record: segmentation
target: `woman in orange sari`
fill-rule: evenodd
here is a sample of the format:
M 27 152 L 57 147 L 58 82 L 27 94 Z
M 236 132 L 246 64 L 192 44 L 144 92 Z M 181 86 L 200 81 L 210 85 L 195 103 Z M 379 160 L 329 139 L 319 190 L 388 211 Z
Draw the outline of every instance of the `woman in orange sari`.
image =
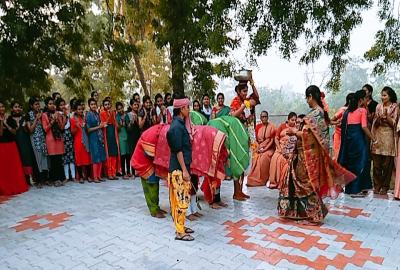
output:
M 339 154 L 341 142 L 341 121 L 343 117 L 344 113 L 347 109 L 351 99 L 354 95 L 354 93 L 351 93 L 346 96 L 346 104 L 342 107 L 338 109 L 334 116 L 331 120 L 331 124 L 336 126 L 335 127 L 335 131 L 333 135 L 333 160 L 337 160 Z
M 274 124 L 268 121 L 268 111 L 262 111 L 260 116 L 262 123 L 258 124 L 256 127 L 257 151 L 253 157 L 252 165 L 250 173 L 247 178 L 247 186 L 251 187 L 260 186 L 265 186 L 268 180 L 269 176 L 269 170 L 270 166 L 271 158 L 274 153 L 275 147 L 274 139 L 275 135 L 275 128 Z
M 278 203 L 278 212 L 280 217 L 295 220 L 301 220 L 301 223 L 308 225 L 317 225 L 321 223 L 328 212 L 322 200 L 323 197 L 328 196 L 334 199 L 338 196 L 339 186 L 346 184 L 354 180 L 356 176 L 342 167 L 329 157 L 329 132 L 328 125 L 330 121 L 327 110 L 327 106 L 324 104 L 322 99 L 323 95 L 317 86 L 311 85 L 306 90 L 306 97 L 308 105 L 312 109 L 305 118 L 298 131 L 289 130 L 289 135 L 294 135 L 298 138 L 295 151 L 290 159 L 288 174 L 283 183 L 280 191 Z
M 280 188 L 281 184 L 285 177 L 286 173 L 288 169 L 288 159 L 295 147 L 296 140 L 296 136 L 288 136 L 287 134 L 288 130 L 296 129 L 296 124 L 297 116 L 295 112 L 290 112 L 288 116 L 288 120 L 284 123 L 279 126 L 275 133 L 275 141 L 276 149 L 273 155 L 270 163 L 269 178 L 267 183 L 267 187 L 273 189 Z

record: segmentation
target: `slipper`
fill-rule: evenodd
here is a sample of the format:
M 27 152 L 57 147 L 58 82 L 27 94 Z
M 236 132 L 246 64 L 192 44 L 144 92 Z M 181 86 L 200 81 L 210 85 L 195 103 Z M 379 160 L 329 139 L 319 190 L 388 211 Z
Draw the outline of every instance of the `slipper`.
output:
M 195 221 L 199 218 L 193 214 L 191 214 L 186 217 L 189 221 Z
M 177 236 L 176 235 L 175 240 L 186 241 L 193 241 L 194 239 L 194 237 L 190 236 L 192 235 L 186 234 L 182 236 Z
M 157 210 L 163 213 L 163 214 L 167 214 L 168 212 L 167 211 L 160 208 Z
M 194 216 L 201 218 L 199 217 L 203 217 L 203 214 L 199 213 L 200 212 L 196 212 L 192 215 L 196 215 Z
M 193 232 L 195 231 L 190 228 L 186 227 L 185 229 L 185 233 L 188 234 L 195 233 Z
M 355 198 L 364 198 L 366 195 L 362 193 L 357 193 L 359 194 L 351 194 L 350 197 Z

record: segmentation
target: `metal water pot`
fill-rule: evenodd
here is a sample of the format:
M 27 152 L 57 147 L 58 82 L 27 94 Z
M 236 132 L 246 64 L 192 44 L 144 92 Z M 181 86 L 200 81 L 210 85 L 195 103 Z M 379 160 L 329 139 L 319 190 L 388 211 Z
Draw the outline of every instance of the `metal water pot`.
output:
M 234 79 L 237 81 L 249 81 L 252 76 L 252 70 L 244 69 L 243 68 L 240 72 L 235 75 L 234 74 Z

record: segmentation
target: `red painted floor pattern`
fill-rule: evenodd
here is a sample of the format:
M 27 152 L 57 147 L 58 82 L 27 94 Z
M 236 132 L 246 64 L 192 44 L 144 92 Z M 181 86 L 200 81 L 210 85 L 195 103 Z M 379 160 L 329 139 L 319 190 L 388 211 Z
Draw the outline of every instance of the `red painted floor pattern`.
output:
M 329 210 L 329 212 L 330 214 L 347 216 L 347 217 L 356 218 L 360 216 L 369 217 L 370 215 L 370 213 L 368 212 L 364 212 L 364 210 L 359 208 L 354 208 L 342 205 L 337 206 L 328 204 L 326 205 Z
M 10 227 L 16 230 L 16 232 L 20 232 L 32 229 L 34 231 L 47 228 L 50 229 L 54 229 L 58 227 L 63 226 L 63 223 L 67 221 L 72 215 L 69 214 L 65 212 L 57 214 L 51 214 L 51 213 L 43 215 L 34 215 L 27 217 L 23 220 L 17 223 L 19 223 L 19 224 L 12 227 Z
M 0 195 L 0 204 L 4 204 L 8 201 L 12 199 L 14 196 L 15 198 L 15 195 L 9 196 Z
M 329 266 L 333 266 L 339 269 L 344 269 L 349 263 L 361 267 L 368 261 L 380 265 L 384 262 L 384 257 L 372 256 L 372 249 L 368 248 L 361 248 L 362 242 L 358 241 L 352 240 L 353 235 L 326 228 L 322 228 L 318 226 L 308 226 L 299 224 L 274 217 L 263 218 L 256 218 L 253 220 L 247 220 L 243 219 L 235 223 L 231 221 L 225 222 L 226 230 L 230 232 L 226 236 L 232 238 L 229 243 L 250 251 L 254 251 L 257 253 L 251 258 L 267 262 L 272 265 L 276 265 L 282 260 L 286 260 L 295 265 L 302 265 L 319 270 L 324 270 Z M 349 257 L 338 252 L 334 258 L 330 259 L 325 256 L 320 255 L 314 260 L 302 256 L 289 254 L 274 248 L 268 248 L 268 243 L 274 243 L 283 247 L 290 247 L 304 252 L 308 252 L 313 247 L 323 251 L 329 247 L 329 244 L 318 242 L 322 237 L 314 233 L 316 232 L 335 237 L 332 241 L 344 243 L 343 250 L 350 250 L 354 251 L 353 256 Z M 245 235 L 248 231 L 245 226 L 253 227 L 262 224 L 263 226 L 257 233 L 266 236 L 261 240 L 266 241 L 264 246 L 256 243 L 252 242 L 251 236 Z M 274 223 L 293 226 L 293 229 L 288 230 L 283 227 L 268 227 Z M 280 236 L 287 235 L 298 238 L 300 242 L 285 239 Z M 302 231 L 297 231 L 296 227 L 303 229 Z M 304 229 L 308 233 L 303 233 Z

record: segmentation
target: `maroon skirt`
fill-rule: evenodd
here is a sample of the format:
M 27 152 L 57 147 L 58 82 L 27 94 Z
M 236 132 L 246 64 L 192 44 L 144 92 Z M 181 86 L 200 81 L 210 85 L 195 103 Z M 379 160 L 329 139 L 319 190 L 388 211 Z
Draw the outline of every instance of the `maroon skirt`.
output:
M 24 174 L 23 168 L 17 147 L 16 142 L 4 142 L 0 144 L 0 195 L 13 195 L 22 193 L 28 191 L 29 187 L 26 182 Z

